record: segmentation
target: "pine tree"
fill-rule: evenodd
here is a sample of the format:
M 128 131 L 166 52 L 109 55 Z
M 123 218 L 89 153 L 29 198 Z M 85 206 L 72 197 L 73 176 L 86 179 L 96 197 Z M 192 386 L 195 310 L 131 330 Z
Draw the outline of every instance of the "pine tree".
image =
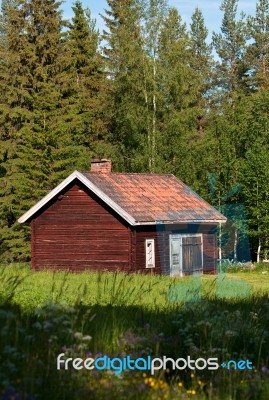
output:
M 0 40 L 4 40 L 7 33 L 7 23 L 9 12 L 9 10 L 13 9 L 19 6 L 19 1 L 17 0 L 2 0 L 1 4 L 0 23 Z
M 199 8 L 196 8 L 191 18 L 190 31 L 190 43 L 189 47 L 191 52 L 189 60 L 192 71 L 194 75 L 193 80 L 195 84 L 194 86 L 196 90 L 195 97 L 196 101 L 191 104 L 194 109 L 196 118 L 196 134 L 193 134 L 189 140 L 189 149 L 188 154 L 190 159 L 188 164 L 192 165 L 192 171 L 189 182 L 195 190 L 208 200 L 211 201 L 208 190 L 208 178 L 213 162 L 212 145 L 214 141 L 210 136 L 208 130 L 208 126 L 210 122 L 210 112 L 212 103 L 214 104 L 214 95 L 212 74 L 215 64 L 212 54 L 212 45 L 207 44 L 208 31 L 205 25 L 203 14 Z M 199 163 L 195 162 L 199 158 Z
M 105 10 L 106 15 L 103 18 L 106 25 L 106 29 L 104 33 L 104 38 L 106 42 L 103 52 L 106 59 L 106 66 L 107 74 L 110 84 L 109 103 L 109 108 L 111 111 L 111 120 L 112 142 L 117 149 L 116 160 L 116 168 L 127 171 L 136 171 L 145 170 L 146 161 L 145 150 L 146 135 L 147 133 L 145 119 L 146 118 L 145 99 L 146 95 L 144 87 L 144 71 L 145 55 L 141 27 L 142 10 L 139 1 L 135 0 L 108 0 L 109 10 Z
M 253 90 L 257 90 L 261 87 L 268 87 L 268 68 L 269 46 L 269 4 L 268 0 L 259 0 L 256 6 L 256 15 L 253 17 L 249 17 L 248 22 L 249 34 L 250 38 L 253 42 L 248 46 L 247 53 L 247 58 L 249 66 L 250 81 L 249 85 Z
M 192 55 L 190 59 L 192 69 L 194 70 L 196 77 L 195 81 L 197 90 L 199 112 L 197 118 L 197 131 L 201 134 L 203 134 L 206 121 L 206 116 L 210 103 L 211 96 L 210 95 L 210 91 L 212 83 L 211 72 L 214 66 L 214 63 L 212 55 L 212 46 L 207 44 L 208 31 L 205 25 L 203 14 L 199 8 L 196 8 L 192 16 L 190 28 L 190 48 Z
M 217 53 L 221 60 L 218 64 L 217 73 L 218 86 L 225 92 L 227 93 L 231 104 L 234 108 L 235 102 L 236 92 L 244 86 L 243 78 L 246 71 L 246 66 L 244 62 L 244 57 L 246 49 L 246 36 L 245 17 L 243 13 L 238 21 L 237 18 L 237 8 L 238 0 L 223 0 L 220 8 L 223 13 L 223 17 L 221 29 L 221 33 L 219 34 L 213 33 L 213 44 Z

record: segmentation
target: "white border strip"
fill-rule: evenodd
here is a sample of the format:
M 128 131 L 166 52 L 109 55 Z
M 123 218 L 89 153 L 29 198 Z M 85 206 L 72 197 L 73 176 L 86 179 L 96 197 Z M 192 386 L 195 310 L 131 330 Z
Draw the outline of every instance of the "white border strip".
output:
M 225 219 L 219 220 L 212 219 L 210 220 L 172 220 L 158 221 L 157 223 L 154 221 L 147 222 L 147 221 L 137 222 L 133 225 L 139 226 L 137 225 L 163 225 L 161 224 L 167 225 L 171 225 L 185 223 L 196 223 L 194 224 L 203 223 L 215 223 L 213 224 L 225 223 L 227 220 L 226 216 Z
M 82 183 L 94 193 L 108 205 L 118 214 L 128 222 L 132 225 L 135 225 L 135 219 L 131 216 L 104 193 L 99 189 L 88 179 L 81 173 L 77 171 L 75 171 L 69 176 L 60 184 L 37 203 L 28 211 L 22 216 L 18 220 L 19 223 L 23 223 L 27 221 L 31 217 L 44 206 L 60 192 L 70 183 L 75 179 L 78 179 Z

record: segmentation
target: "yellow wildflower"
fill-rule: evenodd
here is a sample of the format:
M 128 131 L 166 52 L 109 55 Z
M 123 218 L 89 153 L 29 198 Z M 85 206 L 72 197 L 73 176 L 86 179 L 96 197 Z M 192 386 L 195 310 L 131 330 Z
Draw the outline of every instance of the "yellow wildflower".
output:
M 190 389 L 186 391 L 187 394 L 194 395 L 196 394 L 196 391 L 194 389 Z

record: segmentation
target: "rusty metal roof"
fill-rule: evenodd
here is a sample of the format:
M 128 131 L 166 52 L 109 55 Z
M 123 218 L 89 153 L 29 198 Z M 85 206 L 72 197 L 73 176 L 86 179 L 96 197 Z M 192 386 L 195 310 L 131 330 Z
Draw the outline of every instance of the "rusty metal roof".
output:
M 172 174 L 138 173 L 111 173 L 83 172 L 79 172 L 116 204 L 134 219 L 136 223 L 156 223 L 156 221 L 164 221 L 169 223 L 182 222 L 225 222 L 226 218 L 218 211 Z
M 225 222 L 226 218 L 181 181 L 171 174 L 166 174 L 122 173 L 83 172 L 75 171 L 18 219 L 19 224 L 30 221 L 33 216 L 46 205 L 70 184 L 76 180 L 78 180 L 96 195 L 131 225 L 156 224 L 159 222 L 174 223 L 180 222 L 197 223 L 202 223 L 207 222 L 212 223 Z

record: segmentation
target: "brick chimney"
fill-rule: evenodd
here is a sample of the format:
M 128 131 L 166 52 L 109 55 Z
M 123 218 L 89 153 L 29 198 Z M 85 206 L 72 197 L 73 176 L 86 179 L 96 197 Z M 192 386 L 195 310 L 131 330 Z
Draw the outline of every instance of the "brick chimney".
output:
M 91 163 L 91 172 L 106 173 L 110 173 L 112 169 L 112 164 L 111 160 L 107 159 L 94 159 Z

